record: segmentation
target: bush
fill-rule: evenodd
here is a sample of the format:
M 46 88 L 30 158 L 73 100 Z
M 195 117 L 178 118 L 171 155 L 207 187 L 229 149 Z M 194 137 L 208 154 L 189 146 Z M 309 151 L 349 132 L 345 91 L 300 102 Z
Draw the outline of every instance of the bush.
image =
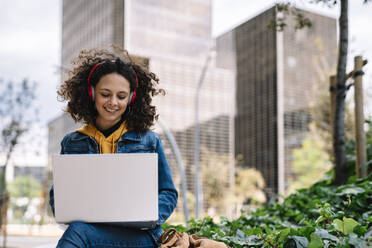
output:
M 333 186 L 330 179 L 319 182 L 308 189 L 302 189 L 286 198 L 282 204 L 276 203 L 249 213 L 242 214 L 238 219 L 230 220 L 224 217 L 220 217 L 220 223 L 216 223 L 209 217 L 199 220 L 190 220 L 187 228 L 183 226 L 172 226 L 164 224 L 163 229 L 174 227 L 180 231 L 185 231 L 189 233 L 197 233 L 201 236 L 224 242 L 231 247 L 308 247 L 312 248 L 321 247 L 372 247 L 372 173 L 369 176 L 363 179 L 351 178 L 346 185 L 338 186 Z
M 326 179 L 315 184 L 309 188 L 299 190 L 287 197 L 282 204 L 276 203 L 258 209 L 252 212 L 244 213 L 237 219 L 230 220 L 225 217 L 220 217 L 220 223 L 215 223 L 210 216 L 200 220 L 189 220 L 188 227 L 163 224 L 163 230 L 173 227 L 181 232 L 196 233 L 200 236 L 224 242 L 231 247 L 254 247 L 297 248 L 301 247 L 316 248 L 326 247 L 349 248 L 354 247 L 359 248 L 372 247 L 372 139 L 372 120 L 367 120 L 368 128 L 366 133 L 367 147 L 367 163 L 361 166 L 367 166 L 370 174 L 366 178 L 358 179 L 355 175 L 355 143 L 352 139 L 346 144 L 347 160 L 350 176 L 347 184 L 339 186 L 332 185 L 334 170 L 329 171 L 326 175 Z

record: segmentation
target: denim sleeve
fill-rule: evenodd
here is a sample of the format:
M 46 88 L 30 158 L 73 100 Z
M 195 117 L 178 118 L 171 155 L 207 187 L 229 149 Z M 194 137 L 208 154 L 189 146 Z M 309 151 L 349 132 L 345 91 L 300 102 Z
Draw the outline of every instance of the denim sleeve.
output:
M 164 223 L 173 212 L 177 204 L 178 193 L 174 185 L 171 172 L 165 156 L 162 144 L 159 137 L 157 141 L 156 151 L 158 155 L 158 183 L 159 187 L 158 204 L 159 217 L 158 224 L 160 225 Z

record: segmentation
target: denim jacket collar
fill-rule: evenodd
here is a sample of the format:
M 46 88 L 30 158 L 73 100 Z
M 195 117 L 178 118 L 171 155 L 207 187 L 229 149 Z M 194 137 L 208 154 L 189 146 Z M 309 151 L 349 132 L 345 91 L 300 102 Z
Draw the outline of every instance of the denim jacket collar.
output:
M 74 134 L 71 138 L 72 141 L 78 141 L 88 139 L 91 137 L 84 134 L 77 132 L 75 132 L 75 136 Z
M 142 135 L 141 134 L 134 131 L 129 131 L 125 133 L 124 134 L 120 140 L 124 141 L 125 140 L 133 141 L 136 142 L 140 142 L 142 137 Z M 82 140 L 89 139 L 89 136 L 86 135 L 78 132 L 75 132 L 75 136 L 74 134 L 71 138 L 72 141 L 78 141 Z
M 141 141 L 142 136 L 140 135 L 142 134 L 133 131 L 129 131 L 125 133 L 124 134 L 121 139 L 122 140 L 136 141 L 137 142 Z

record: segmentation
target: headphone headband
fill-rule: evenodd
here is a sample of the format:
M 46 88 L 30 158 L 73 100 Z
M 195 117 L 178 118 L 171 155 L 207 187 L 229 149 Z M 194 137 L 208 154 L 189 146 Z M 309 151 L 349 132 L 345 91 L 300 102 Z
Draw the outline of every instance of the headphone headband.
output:
M 139 82 L 137 74 L 133 68 L 134 67 L 131 67 L 134 74 L 136 78 L 136 86 L 135 90 L 131 93 L 129 101 L 129 104 L 133 104 L 134 100 L 135 102 L 136 94 L 137 90 L 139 86 Z
M 104 63 L 104 61 L 102 62 L 100 62 L 93 66 L 87 78 L 88 90 L 89 97 L 93 102 L 94 100 L 94 89 L 90 82 L 90 79 L 93 73 L 100 65 Z M 124 62 L 126 64 L 130 66 L 135 76 L 136 80 L 136 86 L 133 92 L 130 93 L 129 104 L 131 104 L 135 101 L 137 90 L 139 86 L 139 82 L 137 74 L 132 66 Z
M 88 76 L 87 80 L 88 86 L 88 91 L 89 97 L 93 102 L 94 98 L 94 91 L 92 86 L 90 82 L 90 79 L 92 74 L 98 66 L 102 64 L 104 62 L 100 62 L 96 64 L 91 70 Z

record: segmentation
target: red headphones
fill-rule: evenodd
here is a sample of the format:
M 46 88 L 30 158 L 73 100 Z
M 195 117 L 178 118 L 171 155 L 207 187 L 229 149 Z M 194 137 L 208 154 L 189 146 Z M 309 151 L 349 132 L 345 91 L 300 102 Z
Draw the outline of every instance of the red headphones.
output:
M 94 87 L 91 85 L 90 80 L 91 77 L 93 72 L 95 71 L 98 66 L 104 63 L 105 62 L 99 62 L 92 68 L 89 74 L 87 79 L 88 89 L 89 98 L 90 98 L 93 102 L 95 98 L 94 91 Z M 139 85 L 138 78 L 137 74 L 133 68 L 131 67 L 132 70 L 136 78 L 136 87 L 134 91 L 130 93 L 129 100 L 129 104 L 133 104 L 134 100 L 135 102 L 136 94 L 137 90 Z

